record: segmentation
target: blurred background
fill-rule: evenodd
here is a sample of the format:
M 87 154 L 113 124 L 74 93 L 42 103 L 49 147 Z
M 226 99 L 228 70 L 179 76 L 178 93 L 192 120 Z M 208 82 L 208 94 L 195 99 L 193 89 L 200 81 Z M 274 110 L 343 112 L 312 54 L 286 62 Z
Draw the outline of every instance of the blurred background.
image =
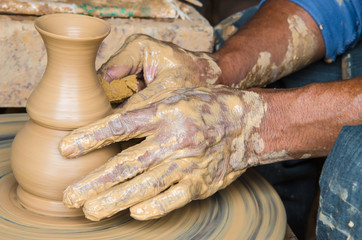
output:
M 256 5 L 261 1 L 259 0 L 200 0 L 203 4 L 203 8 L 197 8 L 198 11 L 207 19 L 208 19 L 212 26 L 214 26 L 224 19 L 233 14 L 234 13 L 241 11 L 252 6 Z

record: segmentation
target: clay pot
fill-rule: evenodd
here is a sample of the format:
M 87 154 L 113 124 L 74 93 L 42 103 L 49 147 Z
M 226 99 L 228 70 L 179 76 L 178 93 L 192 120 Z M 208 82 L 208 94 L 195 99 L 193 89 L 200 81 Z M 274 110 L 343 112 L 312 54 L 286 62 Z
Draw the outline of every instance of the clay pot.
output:
M 77 159 L 65 159 L 59 154 L 58 147 L 60 139 L 74 129 L 92 122 L 110 114 L 112 110 L 109 102 L 98 81 L 95 69 L 95 58 L 99 47 L 102 41 L 110 32 L 110 25 L 105 21 L 92 17 L 68 14 L 56 14 L 40 17 L 35 22 L 35 27 L 42 37 L 47 51 L 48 63 L 44 74 L 40 82 L 29 98 L 27 104 L 27 111 L 31 119 L 17 135 L 13 143 L 11 155 L 11 164 L 15 177 L 19 184 L 18 191 L 18 197 L 20 201 L 26 208 L 43 214 L 61 216 L 70 216 L 82 214 L 79 210 L 69 210 L 62 203 L 62 193 L 68 185 L 102 164 L 120 151 L 118 145 L 112 145 L 106 148 L 98 150 Z
M 110 33 L 110 24 L 100 19 L 80 15 L 60 14 L 55 14 L 38 18 L 35 22 L 35 27 L 40 34 L 44 42 L 47 53 L 47 66 L 43 76 L 40 82 L 27 101 L 27 111 L 32 120 L 44 126 L 55 129 L 68 130 L 74 129 L 99 119 L 110 113 L 111 109 L 109 102 L 98 81 L 95 68 L 95 60 L 98 49 L 102 41 Z

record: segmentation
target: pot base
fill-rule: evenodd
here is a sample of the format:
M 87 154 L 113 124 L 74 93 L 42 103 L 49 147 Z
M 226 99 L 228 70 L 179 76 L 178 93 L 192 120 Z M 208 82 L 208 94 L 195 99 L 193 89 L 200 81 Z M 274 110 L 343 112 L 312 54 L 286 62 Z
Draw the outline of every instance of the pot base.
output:
M 72 209 L 68 208 L 60 201 L 54 201 L 37 196 L 27 192 L 19 184 L 16 191 L 18 200 L 22 206 L 30 211 L 43 215 L 49 216 L 60 217 L 70 217 L 83 216 L 84 214 L 81 209 Z

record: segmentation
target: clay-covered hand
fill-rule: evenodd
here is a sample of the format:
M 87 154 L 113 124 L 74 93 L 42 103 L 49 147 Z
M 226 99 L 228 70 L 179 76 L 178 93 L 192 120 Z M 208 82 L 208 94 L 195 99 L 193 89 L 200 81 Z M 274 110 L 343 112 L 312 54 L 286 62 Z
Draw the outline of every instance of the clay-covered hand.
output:
M 255 144 L 258 140 L 258 129 L 266 110 L 266 105 L 262 98 L 256 93 L 251 91 L 242 91 L 220 86 L 203 87 L 177 90 L 163 94 L 162 100 L 146 105 L 131 111 L 121 111 L 104 119 L 82 128 L 75 130 L 69 135 L 63 138 L 59 146 L 62 155 L 68 157 L 74 157 L 85 154 L 90 151 L 118 141 L 124 141 L 128 139 L 146 137 L 142 142 L 123 151 L 103 165 L 80 180 L 74 183 L 65 190 L 63 201 L 68 207 L 80 207 L 84 204 L 83 211 L 88 219 L 97 220 L 110 216 L 122 210 L 130 207 L 131 216 L 141 220 L 157 218 L 196 199 L 203 199 L 228 185 L 244 172 L 246 168 L 257 164 Z
M 98 76 L 108 96 L 113 95 L 115 99 L 122 89 L 117 89 L 117 84 L 120 79 L 130 75 L 137 75 L 143 79 L 144 83 L 147 87 L 131 97 L 125 107 L 144 100 L 150 101 L 150 98 L 156 95 L 161 91 L 166 89 L 168 91 L 176 89 L 203 86 L 210 84 L 214 84 L 220 75 L 221 71 L 211 54 L 203 52 L 194 52 L 188 51 L 170 42 L 160 41 L 146 35 L 139 34 L 128 37 L 122 47 L 105 63 L 101 67 L 98 71 Z M 144 85 L 137 88 L 142 89 Z M 118 86 L 123 87 L 123 85 Z

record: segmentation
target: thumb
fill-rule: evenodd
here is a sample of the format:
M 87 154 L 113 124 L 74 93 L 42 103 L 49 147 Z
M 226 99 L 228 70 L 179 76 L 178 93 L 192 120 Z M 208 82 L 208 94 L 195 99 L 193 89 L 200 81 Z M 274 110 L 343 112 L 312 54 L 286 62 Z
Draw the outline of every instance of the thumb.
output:
M 158 54 L 159 51 L 154 51 L 150 49 L 154 48 L 158 50 L 158 45 L 163 43 L 149 36 L 142 34 L 135 34 L 128 37 L 120 49 L 116 52 L 102 65 L 98 71 L 98 73 L 103 80 L 109 82 L 118 79 L 122 78 L 128 75 L 139 74 L 142 70 L 146 72 L 145 65 L 145 58 L 149 58 L 153 59 L 154 56 Z M 156 64 L 152 59 L 149 66 Z
M 115 80 L 117 80 L 129 75 L 133 75 L 141 72 L 142 68 L 142 57 L 140 52 L 136 50 L 131 52 L 131 51 L 127 49 L 128 45 L 122 47 L 114 54 L 101 66 L 97 72 L 99 79 L 104 81 L 110 83 Z

